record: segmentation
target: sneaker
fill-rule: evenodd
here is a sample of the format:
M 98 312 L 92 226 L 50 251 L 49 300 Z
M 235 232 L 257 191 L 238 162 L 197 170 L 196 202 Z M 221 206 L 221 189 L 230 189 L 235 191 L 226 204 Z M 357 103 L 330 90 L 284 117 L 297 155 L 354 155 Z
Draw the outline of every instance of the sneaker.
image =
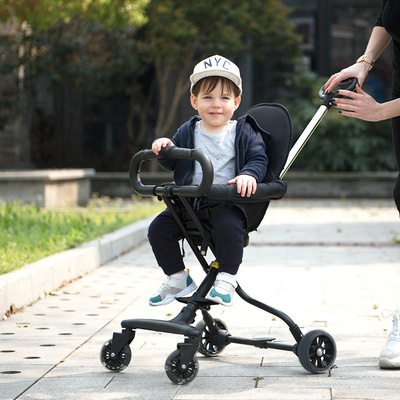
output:
M 180 279 L 177 279 L 170 276 L 167 276 L 158 290 L 149 300 L 149 304 L 153 306 L 165 305 L 171 303 L 175 298 L 184 296 L 196 290 L 197 286 L 189 274 L 187 270 L 183 271 L 184 277 Z
M 388 315 L 381 314 L 385 316 L 393 316 L 393 328 L 389 336 L 388 341 L 379 356 L 379 368 L 400 368 L 400 309 L 398 309 L 393 312 L 388 310 L 391 313 Z
M 212 289 L 206 297 L 207 299 L 219 304 L 230 307 L 233 303 L 232 299 L 235 292 L 236 286 L 237 288 L 237 283 L 235 277 L 229 273 L 221 272 L 217 276 Z

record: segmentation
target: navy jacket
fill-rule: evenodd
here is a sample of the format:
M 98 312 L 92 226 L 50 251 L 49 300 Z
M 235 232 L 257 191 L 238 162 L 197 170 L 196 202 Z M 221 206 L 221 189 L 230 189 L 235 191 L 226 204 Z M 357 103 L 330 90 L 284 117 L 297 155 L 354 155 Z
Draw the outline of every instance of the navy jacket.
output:
M 269 134 L 258 125 L 254 118 L 249 115 L 246 115 L 237 119 L 235 143 L 235 154 L 236 170 L 235 175 L 244 174 L 253 176 L 258 182 L 262 182 L 265 176 L 268 164 L 266 152 L 266 144 Z M 194 161 L 186 159 L 177 159 L 161 158 L 157 160 L 161 166 L 165 169 L 174 171 L 174 180 L 177 185 L 190 185 L 194 172 Z M 173 142 L 177 147 L 194 149 L 194 136 L 195 124 L 201 117 L 195 116 L 180 127 L 172 139 Z

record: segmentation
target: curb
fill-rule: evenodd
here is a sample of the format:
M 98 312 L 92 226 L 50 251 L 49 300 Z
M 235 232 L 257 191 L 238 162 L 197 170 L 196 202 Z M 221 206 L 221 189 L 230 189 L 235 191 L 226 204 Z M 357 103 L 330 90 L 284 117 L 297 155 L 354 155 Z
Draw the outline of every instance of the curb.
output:
M 0 315 L 5 316 L 9 313 L 27 306 L 37 301 L 51 291 L 59 288 L 66 283 L 84 275 L 135 247 L 147 239 L 147 232 L 148 226 L 153 217 L 149 217 L 101 237 L 78 247 L 55 254 L 30 264 L 18 270 L 0 276 Z

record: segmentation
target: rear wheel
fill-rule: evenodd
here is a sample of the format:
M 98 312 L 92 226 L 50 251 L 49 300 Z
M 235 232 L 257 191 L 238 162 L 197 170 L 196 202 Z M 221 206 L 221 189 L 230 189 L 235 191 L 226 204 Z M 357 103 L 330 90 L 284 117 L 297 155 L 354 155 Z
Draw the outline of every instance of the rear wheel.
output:
M 306 333 L 302 338 L 298 346 L 298 355 L 301 365 L 308 371 L 312 373 L 322 373 L 330 369 L 334 364 L 336 357 L 336 345 L 332 336 L 323 330 L 316 330 Z
M 215 333 L 211 332 L 210 328 L 206 324 L 202 319 L 195 327 L 201 332 L 201 338 L 198 350 L 199 353 L 207 357 L 214 357 L 220 354 L 225 348 L 227 344 L 223 342 L 222 338 Z M 220 319 L 216 318 L 214 321 L 217 328 L 220 330 L 228 331 L 226 324 Z

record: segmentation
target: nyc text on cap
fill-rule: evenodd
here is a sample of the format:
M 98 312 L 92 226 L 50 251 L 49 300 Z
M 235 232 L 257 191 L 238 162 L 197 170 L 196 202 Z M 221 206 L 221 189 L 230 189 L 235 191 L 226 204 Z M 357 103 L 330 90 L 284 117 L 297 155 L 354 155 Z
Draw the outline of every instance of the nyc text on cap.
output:
M 196 65 L 193 71 L 193 73 L 190 77 L 191 85 L 190 91 L 192 92 L 193 86 L 200 80 L 206 77 L 215 76 L 219 76 L 224 77 L 234 82 L 236 86 L 240 89 L 240 94 L 242 91 L 242 81 L 239 68 L 231 61 L 222 56 L 216 55 L 203 60 Z

